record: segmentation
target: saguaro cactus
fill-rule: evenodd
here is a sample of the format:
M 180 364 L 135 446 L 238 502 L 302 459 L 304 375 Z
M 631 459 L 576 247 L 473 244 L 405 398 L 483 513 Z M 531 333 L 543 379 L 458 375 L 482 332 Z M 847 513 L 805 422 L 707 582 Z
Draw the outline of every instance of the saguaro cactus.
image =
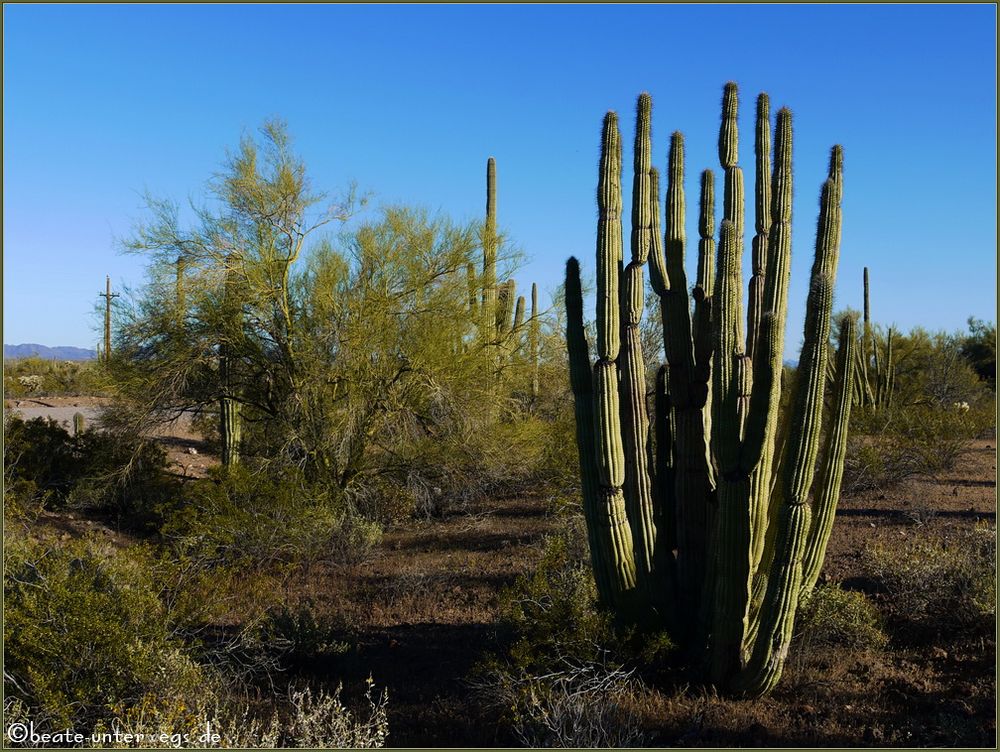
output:
M 222 463 L 225 468 L 239 465 L 242 425 L 239 403 L 235 397 L 233 379 L 233 366 L 227 332 L 219 348 L 220 406 L 220 435 L 222 446 Z M 224 306 L 227 311 L 227 316 L 232 317 L 236 305 L 234 265 L 237 257 L 233 253 L 225 258 L 226 267 L 224 275 Z
M 791 113 L 783 108 L 777 115 L 774 165 L 770 177 L 770 128 L 767 96 L 757 99 L 754 259 L 746 333 L 742 321 L 743 174 L 738 164 L 738 90 L 732 82 L 725 87 L 718 153 L 725 175 L 724 205 L 717 254 L 714 241 L 714 179 L 708 170 L 701 175 L 698 272 L 691 310 L 684 270 L 684 141 L 678 132 L 671 137 L 663 243 L 659 242 L 658 173 L 650 166 L 650 99 L 641 94 L 637 108 L 630 263 L 622 270 L 620 139 L 614 112 L 604 118 L 598 188 L 596 362 L 591 380 L 589 352 L 583 329 L 578 263 L 572 258 L 567 266 L 567 336 L 588 533 L 599 597 L 624 622 L 661 624 L 673 630 L 714 685 L 745 695 L 766 693 L 780 677 L 799 599 L 818 578 L 838 499 L 851 401 L 855 335 L 850 321 L 841 329 L 833 415 L 820 459 L 831 309 L 840 242 L 843 151 L 834 146 L 823 190 L 799 371 L 790 413 L 778 424 L 791 246 L 792 144 Z M 649 256 L 652 287 L 659 297 L 667 362 L 657 375 L 654 405 L 655 454 L 649 463 L 642 353 L 636 336 L 642 313 L 642 268 Z
M 530 392 L 532 401 L 537 400 L 539 393 L 539 369 L 540 347 L 540 322 L 538 306 L 538 292 L 536 283 L 532 283 L 531 294 L 531 312 L 529 322 L 529 355 L 531 363 L 531 381 Z
M 74 436 L 80 436 L 85 431 L 85 417 L 80 411 L 73 414 L 73 420 Z
M 879 345 L 874 334 L 871 322 L 870 295 L 870 280 L 868 267 L 863 268 L 863 319 L 864 323 L 861 346 L 858 350 L 857 360 L 858 364 L 860 388 L 855 390 L 857 403 L 878 409 L 890 405 L 893 390 L 894 372 L 892 353 L 892 344 L 893 332 L 891 328 L 887 331 L 885 356 L 880 356 Z

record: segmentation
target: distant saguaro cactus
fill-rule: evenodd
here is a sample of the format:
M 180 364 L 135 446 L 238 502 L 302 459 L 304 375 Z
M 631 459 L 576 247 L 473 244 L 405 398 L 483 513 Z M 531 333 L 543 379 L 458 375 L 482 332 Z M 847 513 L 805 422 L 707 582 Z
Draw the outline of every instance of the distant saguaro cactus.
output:
M 80 436 L 85 431 L 85 417 L 80 411 L 73 414 L 73 420 L 74 436 Z
M 773 172 L 755 180 L 756 207 L 753 268 L 746 334 L 742 322 L 743 175 L 738 163 L 738 90 L 732 82 L 725 86 L 718 152 L 724 172 L 724 205 L 717 252 L 714 241 L 714 178 L 709 170 L 702 174 L 698 273 L 691 308 L 684 268 L 684 138 L 676 132 L 670 142 L 663 242 L 659 238 L 659 176 L 651 164 L 651 100 L 641 94 L 637 108 L 632 199 L 631 260 L 623 270 L 621 215 L 621 145 L 616 114 L 604 118 L 598 186 L 596 361 L 592 369 L 583 321 L 579 264 L 570 258 L 566 278 L 567 343 L 575 402 L 584 509 L 595 577 L 601 599 L 623 622 L 671 629 L 715 686 L 749 697 L 767 693 L 780 678 L 800 596 L 812 588 L 820 570 L 839 494 L 851 402 L 855 335 L 850 319 L 840 331 L 833 415 L 821 455 L 824 392 L 832 302 L 841 233 L 842 150 L 835 146 L 823 188 L 800 362 L 790 413 L 778 425 L 791 247 L 792 148 L 791 112 L 783 108 L 777 115 Z M 643 303 L 642 267 L 649 258 L 651 285 L 659 297 L 667 362 L 657 375 L 654 405 L 655 452 L 650 453 L 643 353 L 638 335 Z M 757 105 L 756 162 L 758 172 L 770 170 L 769 102 L 763 94 Z
M 234 392 L 233 364 L 229 344 L 224 338 L 219 348 L 220 403 L 220 434 L 222 446 L 222 463 L 224 467 L 238 466 L 240 459 L 240 446 L 242 430 L 240 407 Z M 226 267 L 224 277 L 224 296 L 227 315 L 233 316 L 237 305 L 235 290 L 235 272 L 234 268 L 237 258 L 233 253 L 225 258 Z

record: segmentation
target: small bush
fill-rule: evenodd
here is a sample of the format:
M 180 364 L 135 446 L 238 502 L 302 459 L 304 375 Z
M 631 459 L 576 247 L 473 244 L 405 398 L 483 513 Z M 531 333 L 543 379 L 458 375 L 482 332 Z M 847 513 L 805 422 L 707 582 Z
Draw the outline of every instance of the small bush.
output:
M 597 591 L 589 565 L 572 558 L 570 536 L 549 538 L 542 560 L 532 575 L 519 577 L 514 586 L 501 593 L 502 622 L 517 636 L 509 654 L 515 666 L 526 671 L 544 671 L 568 659 L 575 664 L 596 662 L 602 660 L 609 647 L 617 643 L 612 614 L 597 607 Z
M 541 562 L 531 576 L 522 576 L 501 595 L 502 623 L 512 633 L 512 645 L 503 657 L 492 656 L 483 664 L 473 685 L 486 703 L 497 709 L 519 741 L 527 746 L 622 747 L 642 745 L 645 739 L 634 699 L 643 686 L 633 675 L 637 666 L 646 666 L 668 656 L 675 647 L 665 633 L 618 629 L 611 613 L 600 608 L 590 565 L 582 516 L 569 515 L 563 533 L 547 539 Z
M 339 630 L 315 614 L 311 599 L 307 599 L 295 609 L 290 609 L 287 605 L 275 606 L 268 609 L 265 621 L 260 628 L 260 643 L 279 656 L 285 663 L 295 665 L 308 665 L 318 658 L 329 656 L 342 655 L 350 649 L 350 645 L 336 638 Z
M 543 677 L 523 676 L 519 678 L 507 675 L 497 689 L 500 695 L 507 698 L 513 710 L 511 725 L 516 738 L 526 747 L 599 748 L 647 747 L 648 740 L 643 728 L 642 719 L 636 709 L 636 698 L 643 688 L 628 671 L 588 665 L 566 667 L 561 671 Z
M 274 564 L 305 566 L 324 560 L 342 562 L 360 560 L 380 541 L 381 532 L 378 526 L 359 517 L 328 488 L 308 483 L 299 471 L 293 469 L 257 474 L 243 467 L 216 471 L 213 477 L 193 483 L 184 495 L 163 508 L 164 523 L 160 531 L 180 555 L 200 560 L 203 564 L 217 566 L 240 564 L 244 566 L 265 567 Z
M 359 717 L 343 705 L 340 686 L 332 693 L 305 688 L 292 690 L 282 712 L 264 713 L 244 703 L 222 700 L 218 694 L 204 693 L 193 702 L 174 697 L 166 701 L 152 695 L 96 726 L 92 736 L 98 743 L 93 746 L 116 748 L 201 748 L 210 747 L 243 749 L 294 748 L 326 749 L 383 747 L 388 736 L 388 695 L 384 691 L 377 700 L 373 698 L 373 687 L 370 679 L 365 697 L 369 707 L 367 717 Z M 131 735 L 131 742 L 116 741 L 125 735 Z
M 177 640 L 172 637 L 164 608 L 151 577 L 148 553 L 138 546 L 127 553 L 117 553 L 90 539 L 69 541 L 56 548 L 24 539 L 5 541 L 4 580 L 5 613 L 4 630 L 5 694 L 23 701 L 38 726 L 88 728 L 107 713 L 113 703 L 132 704 L 148 692 L 183 696 L 194 691 L 204 680 L 198 667 L 185 657 Z
M 891 606 L 896 617 L 906 622 L 941 628 L 992 626 L 996 613 L 996 527 L 978 525 L 973 529 L 953 534 L 944 540 L 916 538 L 892 547 L 875 546 L 864 552 L 863 563 L 866 573 L 883 587 L 891 599 Z
M 866 650 L 878 650 L 885 646 L 888 638 L 882 629 L 881 617 L 877 609 L 862 593 L 843 590 L 838 585 L 819 585 L 800 606 L 797 618 L 797 644 L 804 650 L 816 647 L 842 647 Z
M 4 427 L 5 476 L 8 483 L 23 485 L 26 495 L 56 506 L 67 505 L 76 507 L 109 510 L 138 519 L 148 516 L 152 507 L 173 492 L 174 486 L 165 474 L 166 455 L 158 445 L 121 435 L 87 430 L 73 437 L 53 419 L 38 418 L 26 421 L 16 416 L 6 416 Z
M 992 413 L 982 406 L 969 410 L 930 405 L 910 405 L 877 409 L 859 409 L 852 412 L 851 431 L 844 467 L 843 491 L 851 495 L 873 490 L 881 491 L 908 478 L 920 475 L 934 475 L 952 468 L 969 445 L 992 421 Z

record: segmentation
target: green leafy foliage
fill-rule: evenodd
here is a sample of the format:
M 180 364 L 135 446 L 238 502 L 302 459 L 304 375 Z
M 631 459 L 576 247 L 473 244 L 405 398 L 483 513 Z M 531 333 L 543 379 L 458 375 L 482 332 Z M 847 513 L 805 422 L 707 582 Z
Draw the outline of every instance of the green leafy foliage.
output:
M 174 486 L 164 473 L 166 458 L 162 449 L 151 442 L 90 429 L 72 436 L 53 419 L 38 418 L 26 421 L 17 416 L 6 416 L 4 428 L 5 480 L 21 489 L 20 498 L 34 497 L 37 502 L 109 510 L 139 521 L 148 519 L 153 507 L 174 492 Z
M 137 546 L 121 553 L 88 538 L 51 546 L 26 539 L 5 540 L 4 575 L 5 620 L 4 627 L 5 692 L 18 698 L 31 710 L 31 716 L 40 727 L 84 729 L 107 715 L 113 703 L 133 704 L 146 693 L 181 695 L 195 689 L 203 680 L 199 669 L 183 655 L 180 644 L 171 634 L 165 608 L 158 599 L 149 552 Z
M 70 395 L 103 395 L 106 384 L 97 361 L 56 361 L 33 356 L 28 358 L 5 359 L 3 378 L 5 398 L 37 397 Z
M 801 606 L 797 619 L 797 647 L 808 650 L 816 646 L 876 650 L 885 647 L 889 639 L 883 630 L 882 619 L 877 609 L 862 593 L 846 590 L 837 585 L 819 585 L 809 595 Z
M 996 325 L 971 317 L 968 321 L 969 332 L 961 342 L 961 353 L 971 365 L 981 380 L 986 381 L 995 392 L 996 386 L 996 348 L 997 338 Z
M 942 541 L 918 536 L 891 547 L 875 545 L 864 552 L 863 565 L 867 574 L 884 588 L 890 598 L 895 621 L 904 625 L 929 627 L 938 630 L 965 628 L 994 629 L 996 610 L 996 527 L 981 523 L 971 530 L 957 530 Z
M 300 471 L 288 468 L 276 473 L 255 473 L 243 467 L 214 472 L 214 477 L 194 482 L 183 494 L 161 508 L 163 519 L 161 533 L 178 555 L 200 561 L 202 566 L 234 566 L 264 568 L 272 565 L 290 567 L 306 566 L 322 560 L 353 561 L 363 557 L 380 538 L 380 527 L 354 515 L 341 496 L 322 485 L 308 482 Z

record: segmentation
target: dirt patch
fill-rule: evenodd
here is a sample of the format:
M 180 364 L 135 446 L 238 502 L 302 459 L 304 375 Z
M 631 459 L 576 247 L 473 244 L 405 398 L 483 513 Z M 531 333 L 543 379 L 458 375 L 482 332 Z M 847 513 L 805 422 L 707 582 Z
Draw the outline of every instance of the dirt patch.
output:
M 169 471 L 181 478 L 205 478 L 209 469 L 220 464 L 220 459 L 193 428 L 191 414 L 185 413 L 172 422 L 159 426 L 151 432 L 151 436 L 166 451 Z M 86 427 L 96 427 L 99 431 L 102 411 L 112 402 L 109 398 L 86 396 L 60 396 L 39 398 L 21 398 L 7 401 L 4 408 L 26 420 L 42 417 L 56 420 L 63 428 L 72 433 L 74 415 L 78 412 L 83 414 Z

